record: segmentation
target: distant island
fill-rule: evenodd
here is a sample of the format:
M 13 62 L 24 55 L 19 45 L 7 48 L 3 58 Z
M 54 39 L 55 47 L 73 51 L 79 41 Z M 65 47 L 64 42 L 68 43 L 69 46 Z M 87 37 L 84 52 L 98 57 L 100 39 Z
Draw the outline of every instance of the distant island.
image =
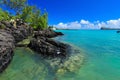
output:
M 120 30 L 120 28 L 112 28 L 104 27 L 99 28 L 102 30 Z

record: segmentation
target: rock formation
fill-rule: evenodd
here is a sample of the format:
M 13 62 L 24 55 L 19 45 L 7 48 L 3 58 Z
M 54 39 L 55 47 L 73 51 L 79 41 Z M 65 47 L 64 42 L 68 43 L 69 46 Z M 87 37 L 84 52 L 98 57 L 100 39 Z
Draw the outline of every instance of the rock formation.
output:
M 63 44 L 64 43 L 57 42 L 51 39 L 43 37 L 39 37 L 41 38 L 33 38 L 30 43 L 29 46 L 29 47 L 35 51 L 39 52 L 41 54 L 46 56 L 59 57 L 65 57 L 67 52 L 66 51 L 67 45 Z
M 59 35 L 64 35 L 64 34 L 60 32 L 56 32 L 50 29 L 48 29 L 44 30 L 34 31 L 34 37 L 38 37 L 38 36 L 42 37 L 40 36 L 44 37 L 51 38 L 55 37 Z
M 4 71 L 5 70 L 12 59 L 13 57 L 13 50 L 15 46 L 14 45 L 14 37 L 9 33 L 3 30 L 0 30 L 0 72 Z
M 6 69 L 13 57 L 13 51 L 17 43 L 23 40 L 28 38 L 29 36 L 33 37 L 30 39 L 30 43 L 28 43 L 28 47 L 29 47 L 35 51 L 36 51 L 40 54 L 44 55 L 44 56 L 61 57 L 65 57 L 66 55 L 66 51 L 67 45 L 59 42 L 57 42 L 52 39 L 49 39 L 55 37 L 59 35 L 64 35 L 60 32 L 54 32 L 54 31 L 49 29 L 36 31 L 33 30 L 32 27 L 29 26 L 21 20 L 18 19 L 14 21 L 17 21 L 15 22 L 1 21 L 0 24 L 0 29 L 1 27 L 0 32 L 0 72 L 2 72 Z

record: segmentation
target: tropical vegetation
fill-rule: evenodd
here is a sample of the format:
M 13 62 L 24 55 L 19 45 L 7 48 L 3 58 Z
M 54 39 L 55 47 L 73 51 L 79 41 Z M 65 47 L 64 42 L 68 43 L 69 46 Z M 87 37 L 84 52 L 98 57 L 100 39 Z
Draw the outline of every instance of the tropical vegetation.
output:
M 45 10 L 43 14 L 40 9 L 39 10 L 36 6 L 32 6 L 28 4 L 27 5 L 27 0 L 3 0 L 1 1 L 0 2 L 0 7 L 1 5 L 0 12 L 0 21 L 2 20 L 6 20 L 4 21 L 8 20 L 8 21 L 12 19 L 21 19 L 35 29 L 43 29 L 41 30 L 48 28 L 48 14 Z

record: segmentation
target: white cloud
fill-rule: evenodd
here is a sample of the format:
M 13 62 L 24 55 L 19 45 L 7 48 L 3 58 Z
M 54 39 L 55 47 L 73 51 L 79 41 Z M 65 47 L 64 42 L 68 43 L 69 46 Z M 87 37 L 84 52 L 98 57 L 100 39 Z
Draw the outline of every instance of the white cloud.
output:
M 83 24 L 89 24 L 89 21 L 83 20 L 81 20 L 80 23 Z
M 116 28 L 120 28 L 120 19 L 116 20 L 111 20 L 107 21 L 107 26 L 105 27 L 111 27 L 112 29 L 112 27 Z
M 57 28 L 70 29 L 100 29 L 102 27 L 115 28 L 120 28 L 120 19 L 114 20 L 110 20 L 103 22 L 97 21 L 93 22 L 87 21 L 89 20 L 85 20 L 81 19 L 83 20 L 71 22 L 65 23 L 62 22 L 56 25 L 53 25 L 57 27 Z
M 66 29 L 70 28 L 68 29 L 80 29 L 81 27 L 81 26 L 78 21 L 74 21 L 76 22 L 64 23 L 62 23 L 62 22 L 56 25 L 53 26 L 56 26 L 58 28 Z
M 67 24 L 65 24 L 61 22 L 62 23 L 57 24 L 56 27 L 61 28 L 68 28 Z

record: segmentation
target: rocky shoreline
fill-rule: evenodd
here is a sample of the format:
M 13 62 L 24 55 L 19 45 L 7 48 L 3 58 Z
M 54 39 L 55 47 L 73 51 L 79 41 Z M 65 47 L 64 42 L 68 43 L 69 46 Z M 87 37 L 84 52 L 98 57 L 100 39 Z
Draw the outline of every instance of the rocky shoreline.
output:
M 11 22 L 5 21 L 1 21 L 0 23 L 0 27 L 2 27 L 2 29 L 0 29 L 0 73 L 4 71 L 10 63 L 13 57 L 14 53 L 14 51 L 15 47 L 19 46 L 23 46 L 21 45 L 17 45 L 17 43 L 24 40 L 25 39 L 29 39 L 30 43 L 26 44 L 25 46 L 29 47 L 33 50 L 45 56 L 57 57 L 65 58 L 67 54 L 67 49 L 68 45 L 60 42 L 58 42 L 50 38 L 52 38 L 60 35 L 64 35 L 60 32 L 56 32 L 50 29 L 34 31 L 32 28 L 32 27 L 29 26 L 25 23 L 19 20 L 16 20 L 16 26 L 14 26 Z M 31 37 L 30 39 L 28 38 Z
M 13 55 L 13 49 L 15 48 L 14 43 L 14 39 L 12 35 L 7 32 L 3 30 L 0 30 L 0 73 L 5 70 L 11 61 L 13 57 L 14 53 Z

